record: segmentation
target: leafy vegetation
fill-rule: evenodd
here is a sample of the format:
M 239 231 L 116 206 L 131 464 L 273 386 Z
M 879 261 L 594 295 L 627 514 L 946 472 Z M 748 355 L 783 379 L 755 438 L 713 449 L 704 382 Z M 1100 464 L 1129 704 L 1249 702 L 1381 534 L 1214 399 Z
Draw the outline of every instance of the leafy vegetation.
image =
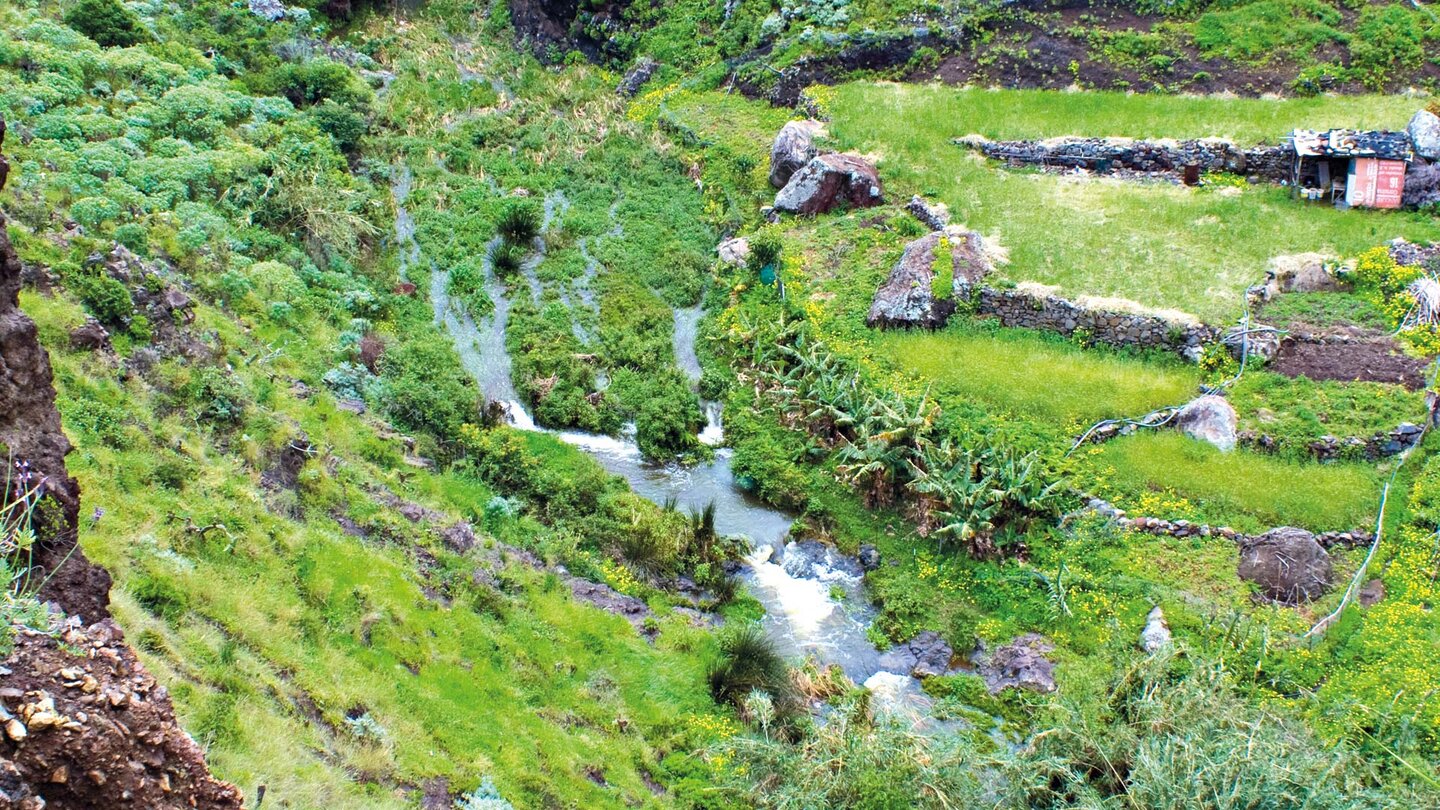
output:
M 1336 607 L 1362 553 L 1332 548 L 1338 588 L 1302 610 L 1255 604 L 1227 541 L 1137 534 L 1075 508 L 1096 494 L 1131 512 L 1259 531 L 1284 523 L 1325 531 L 1370 526 L 1395 460 L 1312 463 L 1305 444 L 1320 435 L 1364 436 L 1424 417 L 1424 393 L 1371 384 L 1318 383 L 1250 369 L 1228 392 L 1245 428 L 1274 435 L 1279 453 L 1222 452 L 1170 430 L 1069 450 L 1086 426 L 1189 400 L 1206 373 L 1173 357 L 1113 350 L 980 322 L 962 311 L 942 332 L 878 333 L 863 327 L 870 294 L 920 227 L 899 205 L 765 224 L 769 138 L 794 112 L 746 99 L 803 57 L 830 58 L 874 31 L 957 18 L 980 59 L 1031 59 L 1003 24 L 1041 25 L 1041 13 L 905 0 L 631 4 L 616 12 L 587 6 L 568 29 L 577 52 L 524 54 L 506 4 L 433 3 L 420 10 L 358 7 L 343 23 L 309 1 L 271 22 L 220 0 L 167 5 L 84 0 L 0 9 L 0 111 L 20 135 L 6 143 L 15 169 L 3 200 L 21 256 L 54 272 L 22 297 L 50 352 L 88 514 L 81 543 L 114 574 L 116 615 L 222 776 L 295 807 L 410 807 L 429 779 L 447 779 L 458 809 L 548 806 L 1188 806 L 1428 806 L 1440 742 L 1433 618 L 1437 485 L 1431 439 L 1402 466 L 1373 563 L 1386 597 L 1306 639 L 1313 617 Z M 1374 244 L 1440 236 L 1433 216 L 1296 207 L 1280 189 L 1109 184 L 999 168 L 949 143 L 974 129 L 991 138 L 1079 134 L 1272 140 L 1296 126 L 1401 126 L 1417 104 L 1410 96 L 1336 96 L 1284 100 L 968 89 L 861 82 L 804 91 L 804 104 L 831 117 L 824 145 L 877 155 L 889 199 L 934 196 L 1010 253 L 998 276 L 1230 321 L 1274 254 L 1317 249 L 1358 256 L 1354 294 L 1283 295 L 1264 310 L 1266 320 L 1397 326 L 1414 276 Z M 876 603 L 869 636 L 881 648 L 934 630 L 961 656 L 1036 632 L 1054 642 L 1058 695 L 989 691 L 974 674 L 928 678 L 932 719 L 966 721 L 923 736 L 888 724 L 876 693 L 781 655 L 729 567 L 747 544 L 717 533 L 718 510 L 650 503 L 555 434 L 509 428 L 498 395 L 517 396 L 540 425 L 630 437 L 647 461 L 703 463 L 701 398 L 724 401 L 727 450 L 712 457 L 758 498 L 794 511 L 791 536 L 879 554 L 862 593 Z M 1074 21 L 1104 63 L 1170 81 L 1183 52 L 1381 88 L 1428 70 L 1435 33 L 1422 10 L 1389 3 L 1359 8 L 1261 2 L 1169 5 L 1149 32 Z M 467 317 L 509 351 L 511 391 L 486 381 L 493 360 L 447 322 Z M 636 98 L 617 97 L 615 69 L 641 53 L 665 63 Z M 1157 605 L 1176 636 L 1172 651 L 1141 659 L 1134 640 Z M 75 348 L 68 335 L 90 315 L 110 328 L 115 354 Z M 677 357 L 676 324 L 702 304 L 697 370 Z M 716 266 L 713 250 L 721 234 L 750 237 L 750 266 Z M 6 624 L 44 624 L 38 606 L 7 590 Z M 929 70 L 960 52 L 942 43 L 892 71 Z M 591 586 L 623 603 L 629 622 L 575 596 Z M 118 242 L 146 269 L 107 269 Z M 823 723 L 810 720 L 811 700 L 829 703 Z M 435 289 L 458 309 L 436 312 Z M 172 290 L 188 303 L 155 307 Z

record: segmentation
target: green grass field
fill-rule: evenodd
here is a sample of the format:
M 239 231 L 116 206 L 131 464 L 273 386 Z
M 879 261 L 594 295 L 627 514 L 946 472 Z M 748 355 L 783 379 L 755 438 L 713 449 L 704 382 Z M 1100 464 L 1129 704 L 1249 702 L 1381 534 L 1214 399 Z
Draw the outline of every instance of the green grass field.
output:
M 1241 531 L 1254 531 L 1290 524 L 1315 531 L 1346 530 L 1363 527 L 1373 520 L 1381 487 L 1380 475 L 1372 465 L 1299 463 L 1237 450 L 1227 454 L 1175 431 L 1140 433 L 1091 448 L 1081 463 L 1099 485 L 1100 494 L 1135 514 L 1229 525 Z
M 1292 201 L 1285 189 L 1273 187 L 1193 188 L 1004 170 L 950 141 L 973 132 L 994 138 L 1051 137 L 1074 134 L 1149 137 L 1230 136 L 1241 142 L 1280 139 L 1297 125 L 1402 127 L 1421 101 L 1394 97 L 1349 97 L 1277 101 L 1032 91 L 959 90 L 945 87 L 850 83 L 836 89 L 830 129 L 840 146 L 876 157 L 890 196 L 900 199 L 918 191 L 948 203 L 955 221 L 994 238 L 1008 251 L 1010 262 L 1000 269 L 1004 277 L 1059 286 L 1065 294 L 1127 298 L 1151 308 L 1180 310 L 1217 323 L 1238 317 L 1244 289 L 1261 279 L 1270 257 L 1309 250 L 1349 255 L 1400 235 L 1415 240 L 1440 239 L 1440 222 L 1422 214 L 1339 210 Z
M 943 332 L 888 332 L 877 338 L 874 352 L 900 369 L 935 384 L 940 392 L 972 397 L 990 408 L 1057 424 L 1143 414 L 1158 407 L 1185 402 L 1195 395 L 1200 378 L 1197 369 L 1177 362 L 1160 362 L 1089 349 L 1022 330 L 984 330 L 958 323 Z

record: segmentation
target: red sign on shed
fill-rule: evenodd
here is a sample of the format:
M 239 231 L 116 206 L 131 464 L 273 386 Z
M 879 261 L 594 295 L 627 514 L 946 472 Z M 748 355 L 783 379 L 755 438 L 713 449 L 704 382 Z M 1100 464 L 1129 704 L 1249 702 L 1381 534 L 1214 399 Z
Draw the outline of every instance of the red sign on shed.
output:
M 1401 204 L 1406 168 L 1406 162 L 1373 158 L 1354 158 L 1351 162 L 1346 191 L 1346 201 L 1350 206 L 1380 208 L 1399 208 Z

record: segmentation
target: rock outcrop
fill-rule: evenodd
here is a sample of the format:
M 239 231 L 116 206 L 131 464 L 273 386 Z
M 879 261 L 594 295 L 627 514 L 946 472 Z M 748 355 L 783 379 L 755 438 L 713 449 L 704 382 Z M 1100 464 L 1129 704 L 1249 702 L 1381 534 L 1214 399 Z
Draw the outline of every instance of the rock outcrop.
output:
M 893 647 L 881 656 L 879 663 L 881 670 L 911 675 L 918 678 L 932 677 L 945 674 L 949 669 L 954 654 L 950 645 L 934 631 L 923 631 L 906 643 Z
M 200 747 L 177 724 L 169 696 L 124 644 L 121 630 L 108 619 L 109 575 L 88 561 L 76 542 L 80 487 L 65 469 L 64 456 L 71 448 L 61 429 L 48 357 L 37 341 L 35 324 L 18 308 L 20 267 L 0 216 L 0 440 L 19 474 L 8 476 L 39 498 L 31 520 L 37 536 L 30 579 L 42 583 L 37 596 L 69 615 L 60 637 L 33 631 L 19 631 L 13 653 L 3 661 L 0 718 L 5 740 L 0 743 L 0 790 L 10 801 L 0 806 L 41 810 L 92 810 L 99 808 L 162 810 L 239 810 L 244 806 L 239 791 L 208 774 Z
M 1406 131 L 1410 138 L 1414 152 L 1418 157 L 1431 161 L 1440 161 L 1440 116 L 1427 110 L 1421 110 L 1416 112 L 1408 124 Z
M 617 86 L 617 94 L 623 97 L 629 98 L 637 95 L 643 85 L 649 81 L 659 67 L 659 63 L 646 55 L 636 61 Z
M 1241 539 L 1238 576 L 1257 585 L 1259 597 L 1283 604 L 1296 604 L 1316 598 L 1324 593 L 1329 586 L 1332 573 L 1330 557 L 1311 532 L 1292 527 L 1279 527 L 1259 536 Z
M 577 50 L 592 61 L 623 56 L 622 37 L 617 36 L 625 31 L 625 12 L 630 3 L 626 0 L 604 0 L 582 3 L 577 0 L 511 0 L 508 4 L 511 22 L 522 45 L 527 46 L 541 61 L 551 62 L 569 51 Z
M 1191 437 L 1205 441 L 1226 452 L 1234 449 L 1237 441 L 1237 415 L 1232 405 L 1222 397 L 1215 395 L 1204 395 L 1186 404 L 1176 416 L 1176 426 Z
M 909 243 L 887 279 L 875 293 L 867 318 L 867 325 L 874 327 L 913 327 L 936 328 L 944 325 L 956 309 L 956 300 L 968 297 L 970 289 L 990 271 L 980 235 L 950 227 L 944 231 L 935 231 Z M 948 260 L 952 280 L 940 296 L 936 296 L 937 263 Z
M 109 575 L 89 562 L 77 545 L 76 527 L 79 509 L 79 485 L 66 471 L 64 457 L 72 447 L 61 428 L 48 354 L 39 346 L 35 324 L 18 306 L 21 266 L 5 232 L 6 221 L 0 216 L 0 444 L 6 465 L 20 465 L 2 478 L 33 492 L 39 501 L 32 518 L 37 538 L 29 580 L 42 583 L 38 597 L 55 603 L 66 612 L 92 623 L 108 617 Z M 20 493 L 6 492 L 7 501 Z
M 813 140 L 824 131 L 822 122 L 811 120 L 797 120 L 788 122 L 781 128 L 772 145 L 770 159 L 769 182 L 777 189 L 783 188 L 794 174 L 812 160 L 818 154 Z
M 1009 688 L 1019 688 L 1041 693 L 1054 692 L 1056 685 L 1053 675 L 1054 663 L 1045 656 L 1055 648 L 1052 644 L 1038 634 L 1026 634 L 1005 645 L 1000 646 L 989 657 L 982 657 L 979 662 L 978 671 L 992 695 Z
M 858 156 L 842 154 L 828 154 L 815 157 L 794 173 L 775 197 L 774 206 L 776 210 L 799 214 L 813 215 L 826 213 L 842 205 L 857 208 L 874 206 L 883 202 L 883 190 L 875 167 Z

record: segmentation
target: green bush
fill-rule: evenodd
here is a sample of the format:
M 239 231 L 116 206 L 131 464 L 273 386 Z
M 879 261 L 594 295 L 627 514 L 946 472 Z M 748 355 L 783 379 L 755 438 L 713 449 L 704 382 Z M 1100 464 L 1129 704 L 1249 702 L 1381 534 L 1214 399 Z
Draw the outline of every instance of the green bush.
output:
M 368 125 L 365 118 L 351 109 L 328 99 L 312 109 L 311 114 L 320 130 L 333 138 L 338 148 L 347 152 L 353 151 L 358 146 L 360 139 L 368 132 Z
M 1426 57 L 1426 33 L 1421 16 L 1400 4 L 1381 5 L 1367 5 L 1363 10 L 1350 45 L 1351 58 L 1350 65 L 1351 72 L 1368 87 L 1375 90 L 1383 89 L 1398 70 L 1418 68 Z
M 84 34 L 103 47 L 127 47 L 146 41 L 148 37 L 137 16 L 130 11 L 118 0 L 78 0 L 66 11 L 63 18 L 66 25 Z
M 181 389 L 180 394 L 196 418 L 223 426 L 234 426 L 240 422 L 246 409 L 248 397 L 242 384 L 230 370 L 217 366 L 207 366 L 192 373 Z
M 478 420 L 478 400 L 473 381 L 459 364 L 453 349 L 441 334 L 430 332 L 415 335 L 386 352 L 380 361 L 381 375 L 385 381 L 388 394 L 386 409 L 398 423 L 410 429 L 425 430 L 442 439 L 454 439 L 463 423 Z
M 76 286 L 76 292 L 95 317 L 104 324 L 114 327 L 125 327 L 136 312 L 129 290 L 120 282 L 106 275 L 98 275 L 83 279 Z

